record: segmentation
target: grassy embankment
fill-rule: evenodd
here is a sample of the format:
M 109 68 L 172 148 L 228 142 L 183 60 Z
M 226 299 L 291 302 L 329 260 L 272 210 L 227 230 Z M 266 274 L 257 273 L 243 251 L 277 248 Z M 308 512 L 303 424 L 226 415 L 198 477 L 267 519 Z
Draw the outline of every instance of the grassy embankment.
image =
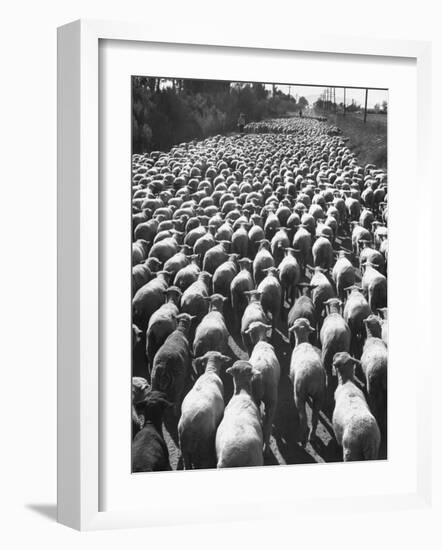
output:
M 345 137 L 349 138 L 349 146 L 356 154 L 360 163 L 364 165 L 371 162 L 380 168 L 387 169 L 387 115 L 368 114 L 366 123 L 364 124 L 362 114 L 346 114 L 345 118 L 342 114 L 335 114 L 327 113 L 326 115 L 329 122 L 341 128 Z

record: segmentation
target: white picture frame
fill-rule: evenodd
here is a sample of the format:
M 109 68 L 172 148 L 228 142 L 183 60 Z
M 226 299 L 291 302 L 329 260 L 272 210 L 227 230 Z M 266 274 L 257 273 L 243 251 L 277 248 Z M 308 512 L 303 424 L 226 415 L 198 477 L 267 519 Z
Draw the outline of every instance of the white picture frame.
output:
M 430 185 L 428 156 L 430 133 L 430 88 L 431 46 L 427 42 L 379 40 L 340 36 L 315 38 L 297 33 L 293 37 L 283 36 L 269 44 L 263 36 L 256 36 L 250 31 L 235 36 L 222 32 L 206 36 L 203 28 L 198 35 L 187 36 L 185 29 L 171 36 L 159 26 L 156 30 L 132 23 L 93 21 L 76 21 L 60 28 L 58 32 L 58 522 L 80 530 L 149 526 L 168 523 L 260 518 L 265 516 L 263 508 L 265 496 L 246 507 L 241 501 L 229 511 L 219 512 L 223 503 L 218 503 L 218 509 L 208 510 L 207 502 L 193 502 L 190 508 L 194 514 L 164 514 L 165 508 L 132 508 L 124 501 L 118 509 L 103 511 L 100 504 L 101 462 L 100 406 L 100 301 L 102 297 L 100 287 L 101 263 L 99 214 L 100 210 L 99 161 L 100 148 L 99 135 L 99 45 L 101 40 L 209 46 L 286 51 L 415 59 L 417 70 L 417 149 L 422 185 Z M 431 405 L 425 386 L 430 375 L 430 362 L 420 365 L 422 376 L 415 381 L 417 402 L 416 489 L 407 494 L 393 493 L 387 495 L 349 496 L 325 499 L 320 497 L 298 500 L 281 495 L 281 509 L 276 511 L 279 516 L 294 512 L 324 511 L 338 503 L 342 512 L 356 506 L 367 511 L 383 509 L 426 506 L 431 499 L 430 434 L 427 422 Z M 423 246 L 421 259 L 430 266 L 429 251 Z M 422 299 L 421 307 L 431 311 L 428 295 Z M 205 481 L 215 472 L 203 472 Z

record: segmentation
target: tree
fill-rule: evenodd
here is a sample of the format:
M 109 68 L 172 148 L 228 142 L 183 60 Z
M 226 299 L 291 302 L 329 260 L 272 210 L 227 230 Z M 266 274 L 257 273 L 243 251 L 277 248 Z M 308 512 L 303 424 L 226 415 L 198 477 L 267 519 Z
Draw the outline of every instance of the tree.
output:
M 385 113 L 387 113 L 388 109 L 388 103 L 385 99 L 383 102 L 382 100 L 382 111 Z
M 299 99 L 298 103 L 300 108 L 302 109 L 306 108 L 309 104 L 308 100 L 303 96 L 302 95 Z

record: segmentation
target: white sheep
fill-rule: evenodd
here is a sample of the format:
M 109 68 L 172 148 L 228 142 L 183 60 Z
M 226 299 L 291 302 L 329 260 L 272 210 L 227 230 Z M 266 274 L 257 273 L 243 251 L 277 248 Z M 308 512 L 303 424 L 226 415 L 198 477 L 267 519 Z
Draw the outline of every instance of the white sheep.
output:
M 203 318 L 196 329 L 193 345 L 193 353 L 194 357 L 198 357 L 202 356 L 208 351 L 218 351 L 222 353 L 228 352 L 228 343 L 229 333 L 225 321 L 223 313 L 223 305 L 226 298 L 220 294 L 214 294 L 205 298 L 210 304 L 210 310 Z
M 327 309 L 327 315 L 324 320 L 320 333 L 320 338 L 322 354 L 322 361 L 328 377 L 328 383 L 331 379 L 332 364 L 334 355 L 338 352 L 350 350 L 351 338 L 350 328 L 344 319 L 341 313 L 342 302 L 337 298 L 331 298 L 324 303 Z
M 337 442 L 343 449 L 343 461 L 368 460 L 374 460 L 378 458 L 380 442 L 380 431 L 375 418 L 370 411 L 363 393 L 354 383 L 354 365 L 360 363 L 346 352 L 341 352 L 334 355 L 333 366 L 338 375 L 339 384 L 335 392 L 335 405 L 332 422 Z
M 220 375 L 223 365 L 229 362 L 230 358 L 216 351 L 209 351 L 202 357 L 195 359 L 195 363 L 198 368 L 205 368 L 205 372 L 197 379 L 193 387 L 183 400 L 181 410 L 181 417 L 178 424 L 179 443 L 183 459 L 184 469 L 197 468 L 208 468 L 216 466 L 215 449 L 215 438 L 217 429 L 224 413 L 224 387 Z
M 237 361 L 226 372 L 233 376 L 234 382 L 234 393 L 225 409 L 223 418 L 217 430 L 215 443 L 217 459 L 217 468 L 245 466 L 263 466 L 263 436 L 260 413 L 252 395 L 252 378 L 259 375 L 248 361 Z
M 262 402 L 265 408 L 265 415 L 263 423 L 264 452 L 268 452 L 272 425 L 276 410 L 278 397 L 278 388 L 280 377 L 280 365 L 275 353 L 274 348 L 271 344 L 267 342 L 267 331 L 271 329 L 271 325 L 267 325 L 261 322 L 252 322 L 246 332 L 250 337 L 254 346 L 249 361 L 254 369 L 260 373 L 260 377 L 254 377 L 252 383 L 253 395 L 258 405 Z
M 387 396 L 387 375 L 388 353 L 386 344 L 382 339 L 382 330 L 381 321 L 376 315 L 371 315 L 364 320 L 367 333 L 367 338 L 364 343 L 361 359 L 361 364 L 366 380 L 368 400 L 371 410 L 375 417 L 383 433 L 386 428 Z
M 306 318 L 300 318 L 295 321 L 293 325 L 289 330 L 295 333 L 296 343 L 292 353 L 290 368 L 290 378 L 293 384 L 295 405 L 298 412 L 300 425 L 301 441 L 304 446 L 307 442 L 307 436 L 311 442 L 314 438 L 319 418 L 319 412 L 322 407 L 325 395 L 326 375 L 325 370 L 322 364 L 320 353 L 318 349 L 310 344 L 308 340 L 310 332 L 315 332 Z M 306 408 L 306 402 L 309 396 L 312 400 L 312 425 L 309 433 L 307 421 Z

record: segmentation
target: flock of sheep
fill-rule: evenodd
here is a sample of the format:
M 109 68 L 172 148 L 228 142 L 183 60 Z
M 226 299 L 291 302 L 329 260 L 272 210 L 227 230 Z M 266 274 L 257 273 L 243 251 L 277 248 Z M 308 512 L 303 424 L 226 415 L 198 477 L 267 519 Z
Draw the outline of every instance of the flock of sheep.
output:
M 219 136 L 178 145 L 169 151 L 133 155 L 132 190 L 133 219 L 132 286 L 133 355 L 132 368 L 132 472 L 306 462 L 295 457 L 309 449 L 309 460 L 365 460 L 385 457 L 387 430 L 387 173 L 373 165 L 361 166 L 338 131 L 323 121 L 298 117 L 265 122 L 265 128 L 249 124 L 245 135 Z

